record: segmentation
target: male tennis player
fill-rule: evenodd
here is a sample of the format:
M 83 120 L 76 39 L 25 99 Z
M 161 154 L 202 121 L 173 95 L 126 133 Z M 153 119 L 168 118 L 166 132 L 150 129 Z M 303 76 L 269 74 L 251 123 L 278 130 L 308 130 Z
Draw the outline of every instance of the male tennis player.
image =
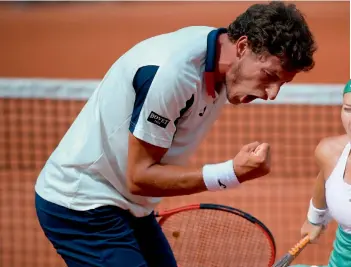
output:
M 334 243 L 334 248 L 330 255 L 328 267 L 347 267 L 351 266 L 351 171 L 350 167 L 351 135 L 351 79 L 345 86 L 343 94 L 343 103 L 341 111 L 341 118 L 346 134 L 339 136 L 333 136 L 322 139 L 316 148 L 315 153 L 317 163 L 319 167 L 319 173 L 315 182 L 314 192 L 310 201 L 306 220 L 301 229 L 302 236 L 309 235 L 312 242 L 316 242 L 321 233 L 327 224 L 333 219 L 337 222 L 338 226 Z M 309 265 L 295 265 L 295 267 L 306 267 Z
M 189 158 L 217 118 L 227 100 L 234 105 L 250 102 L 257 98 L 274 100 L 283 84 L 291 81 L 298 72 L 310 70 L 314 66 L 313 56 L 315 45 L 312 35 L 303 17 L 294 5 L 287 5 L 281 2 L 254 5 L 232 22 L 228 28 L 199 27 L 188 27 L 142 41 L 128 51 L 115 62 L 50 157 L 40 174 L 35 187 L 37 215 L 45 234 L 69 267 L 85 266 L 124 267 L 175 267 L 176 262 L 167 241 L 154 217 L 153 210 L 162 197 L 186 195 L 207 191 L 228 190 L 246 181 L 266 175 L 270 169 L 270 149 L 267 143 L 253 142 L 244 146 L 233 158 L 223 162 L 207 164 L 201 168 L 186 166 Z

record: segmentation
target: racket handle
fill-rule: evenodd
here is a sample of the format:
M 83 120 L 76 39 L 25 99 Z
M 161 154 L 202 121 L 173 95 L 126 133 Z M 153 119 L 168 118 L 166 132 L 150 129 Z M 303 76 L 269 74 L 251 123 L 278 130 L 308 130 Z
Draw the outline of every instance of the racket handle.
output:
M 296 256 L 303 250 L 310 241 L 310 239 L 308 235 L 306 236 L 298 242 L 295 246 L 290 249 L 289 254 L 295 257 Z
M 309 236 L 306 236 L 303 238 L 297 243 L 281 258 L 271 267 L 286 267 L 290 265 L 298 255 L 307 245 L 310 241 L 310 240 Z

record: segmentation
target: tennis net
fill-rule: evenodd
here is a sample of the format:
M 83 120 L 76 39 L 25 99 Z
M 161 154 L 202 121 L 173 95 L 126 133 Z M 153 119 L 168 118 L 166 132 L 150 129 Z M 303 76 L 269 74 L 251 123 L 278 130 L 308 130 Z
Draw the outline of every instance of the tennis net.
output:
M 300 227 L 304 219 L 307 203 L 311 195 L 313 182 L 317 172 L 313 154 L 315 147 L 321 138 L 332 135 L 342 134 L 343 130 L 340 119 L 340 108 L 343 84 L 291 84 L 284 87 L 275 102 L 256 101 L 252 104 L 234 107 L 227 104 L 220 117 L 191 160 L 191 164 L 197 165 L 209 162 L 218 162 L 232 157 L 242 145 L 256 140 L 270 143 L 272 148 L 272 172 L 268 177 L 248 183 L 237 189 L 223 193 L 205 193 L 179 198 L 166 198 L 159 207 L 172 208 L 180 205 L 199 202 L 211 202 L 224 204 L 245 210 L 261 220 L 270 228 L 276 239 L 279 255 L 283 254 L 293 244 L 298 240 Z M 41 168 L 91 94 L 99 83 L 95 80 L 7 79 L 0 79 L 0 225 L 0 266 L 9 267 L 38 267 L 65 266 L 46 239 L 37 222 L 34 206 L 34 183 Z M 321 264 L 326 262 L 334 233 L 330 231 L 323 238 L 318 248 L 308 248 L 309 252 L 300 256 L 301 261 L 308 264 Z

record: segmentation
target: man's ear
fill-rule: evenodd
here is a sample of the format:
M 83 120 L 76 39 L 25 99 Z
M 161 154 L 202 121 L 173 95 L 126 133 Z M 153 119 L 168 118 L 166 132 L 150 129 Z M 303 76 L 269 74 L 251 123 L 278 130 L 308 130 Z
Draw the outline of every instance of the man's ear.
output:
M 236 50 L 237 56 L 238 58 L 242 58 L 243 56 L 247 51 L 249 47 L 248 44 L 248 40 L 246 36 L 242 36 L 236 41 L 235 46 L 236 44 Z

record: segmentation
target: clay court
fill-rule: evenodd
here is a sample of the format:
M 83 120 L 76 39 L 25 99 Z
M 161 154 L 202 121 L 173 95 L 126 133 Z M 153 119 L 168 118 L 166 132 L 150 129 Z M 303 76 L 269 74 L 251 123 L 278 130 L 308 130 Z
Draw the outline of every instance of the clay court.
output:
M 111 2 L 107 3 L 63 3 L 39 4 L 25 3 L 0 4 L 1 65 L 0 74 L 2 78 L 91 79 L 96 80 L 101 79 L 112 63 L 128 48 L 147 37 L 191 25 L 226 26 L 253 2 L 137 2 Z M 240 188 L 223 193 L 206 193 L 190 196 L 164 199 L 159 208 L 172 208 L 182 205 L 203 202 L 219 203 L 235 207 L 250 213 L 266 224 L 275 237 L 278 257 L 286 252 L 300 237 L 300 229 L 305 217 L 313 183 L 318 171 L 313 156 L 314 149 L 321 138 L 343 133 L 340 118 L 340 105 L 308 105 L 304 104 L 258 105 L 251 104 L 238 107 L 226 106 L 221 116 L 192 159 L 191 164 L 197 165 L 210 162 L 217 162 L 233 157 L 243 144 L 256 140 L 270 142 L 272 150 L 272 173 L 263 179 L 243 184 Z M 45 238 L 37 222 L 34 207 L 34 183 L 42 166 L 84 104 L 86 100 L 70 100 L 6 98 L 0 100 L 0 267 L 61 267 L 65 265 Z M 350 39 L 350 11 L 349 2 L 336 2 L 297 2 L 298 6 L 305 14 L 319 46 L 316 56 L 316 68 L 309 73 L 296 76 L 295 84 L 343 84 L 349 79 Z M 331 225 L 317 245 L 310 246 L 301 254 L 295 263 L 326 264 L 332 247 L 335 225 Z

